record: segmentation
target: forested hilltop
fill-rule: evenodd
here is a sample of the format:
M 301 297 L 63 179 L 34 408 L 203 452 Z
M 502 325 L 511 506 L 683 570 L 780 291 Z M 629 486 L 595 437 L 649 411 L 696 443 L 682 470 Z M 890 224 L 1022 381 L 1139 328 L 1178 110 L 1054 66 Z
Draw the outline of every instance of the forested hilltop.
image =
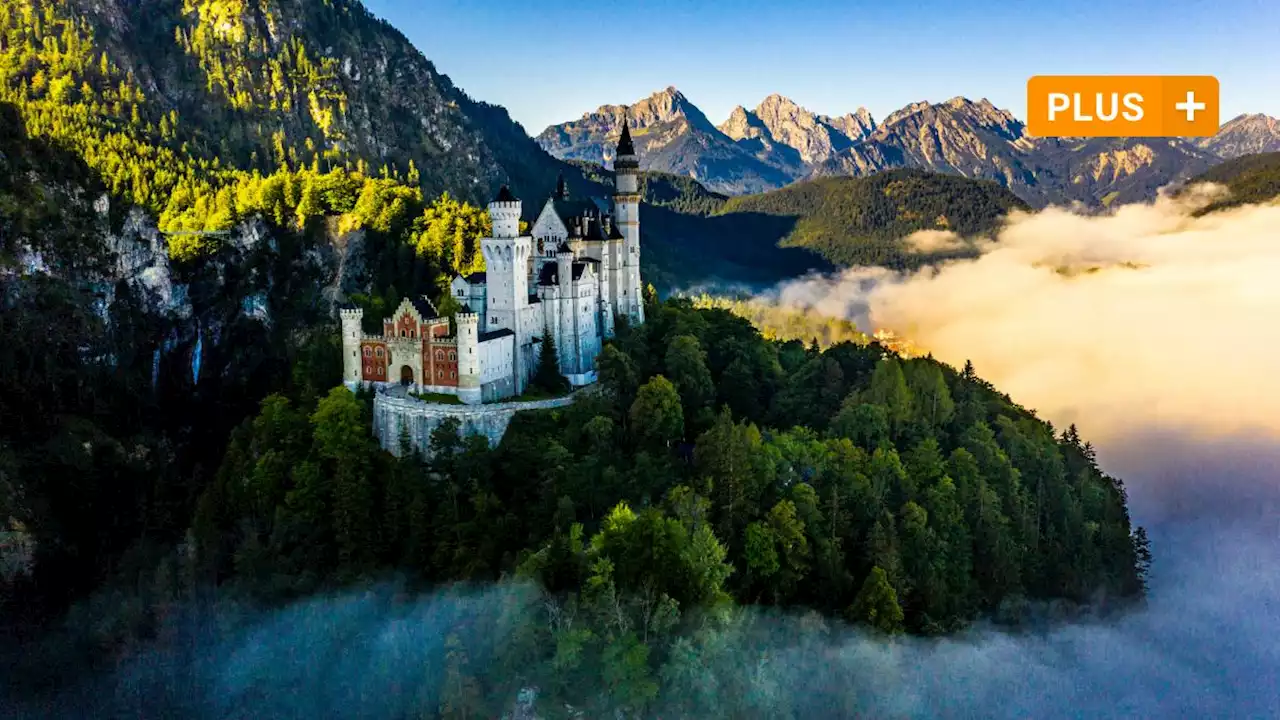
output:
M 724 310 L 696 310 L 686 299 L 656 303 L 651 296 L 647 325 L 624 329 L 600 356 L 601 387 L 567 409 L 519 414 L 497 449 L 446 424 L 432 436 L 433 459 L 394 458 L 379 449 L 370 432 L 371 398 L 342 389 L 314 391 L 337 381 L 336 371 L 313 365 L 297 369 L 311 380 L 263 400 L 259 412 L 235 431 L 220 467 L 201 493 L 186 541 L 115 578 L 112 593 L 135 600 L 100 603 L 83 621 L 98 629 L 95 643 L 118 654 L 146 638 L 173 639 L 169 610 L 209 594 L 269 607 L 329 589 L 401 574 L 418 589 L 456 581 L 528 580 L 543 593 L 513 636 L 496 646 L 451 639 L 450 660 L 421 680 L 444 694 L 423 713 L 447 717 L 494 716 L 524 687 L 541 687 L 539 706 L 642 712 L 651 705 L 679 700 L 691 715 L 718 711 L 688 694 L 688 668 L 741 619 L 731 608 L 746 605 L 809 609 L 879 634 L 952 632 L 983 616 L 1016 624 L 1036 601 L 1115 607 L 1142 598 L 1147 557 L 1145 534 L 1130 525 L 1122 483 L 1098 470 L 1091 447 L 1071 427 L 1060 433 L 979 379 L 969 367 L 960 372 L 929 359 L 901 360 L 876 345 L 837 344 L 828 350 L 764 340 L 748 322 Z M 466 663 L 467 655 L 497 657 L 491 666 Z

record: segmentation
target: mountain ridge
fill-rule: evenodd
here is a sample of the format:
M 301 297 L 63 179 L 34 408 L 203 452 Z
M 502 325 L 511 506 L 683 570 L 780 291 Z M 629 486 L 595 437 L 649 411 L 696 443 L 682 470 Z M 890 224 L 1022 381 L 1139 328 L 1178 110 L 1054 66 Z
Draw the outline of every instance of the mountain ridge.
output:
M 646 169 L 694 177 L 713 191 L 733 195 L 757 194 L 801 180 L 832 176 L 860 177 L 895 168 L 914 167 L 1002 183 L 1034 208 L 1054 204 L 1082 204 L 1093 208 L 1152 199 L 1160 188 L 1180 183 L 1231 157 L 1280 148 L 1280 121 L 1263 115 L 1243 115 L 1224 124 L 1217 136 L 1200 140 L 1177 138 L 1036 138 L 1026 133 L 1025 124 L 1010 111 L 998 107 L 985 98 L 974 101 L 960 95 L 941 102 L 917 101 L 898 109 L 877 124 L 865 108 L 838 118 L 812 113 L 783 95 L 773 93 L 752 110 L 741 104 L 712 132 L 700 127 L 698 143 L 687 143 L 677 128 L 662 139 L 663 144 L 682 147 L 680 164 L 673 164 L 661 151 L 641 159 Z M 578 141 L 564 134 L 565 124 L 551 126 L 538 136 L 539 144 L 555 157 L 600 160 L 602 139 L 583 154 L 576 151 Z M 714 169 L 729 167 L 743 155 L 749 156 L 753 168 L 763 163 L 787 178 L 770 186 L 768 174 L 755 173 L 757 181 L 749 186 L 712 175 Z M 689 156 L 701 145 L 721 147 L 718 165 L 703 165 L 700 176 L 685 171 L 699 161 Z M 721 138 L 734 142 L 742 154 L 724 153 Z M 603 138 L 618 132 L 617 127 L 596 129 Z M 679 94 L 686 107 L 693 103 Z M 672 86 L 663 93 L 679 93 Z
M 643 167 L 695 178 L 713 192 L 739 193 L 764 191 L 789 181 L 789 176 L 777 168 L 761 161 L 739 147 L 712 124 L 701 111 L 674 87 L 667 87 L 631 105 L 604 105 L 576 120 L 547 128 L 535 138 L 541 148 L 560 160 L 578 160 L 600 163 L 610 168 L 624 117 L 632 128 L 632 135 Z

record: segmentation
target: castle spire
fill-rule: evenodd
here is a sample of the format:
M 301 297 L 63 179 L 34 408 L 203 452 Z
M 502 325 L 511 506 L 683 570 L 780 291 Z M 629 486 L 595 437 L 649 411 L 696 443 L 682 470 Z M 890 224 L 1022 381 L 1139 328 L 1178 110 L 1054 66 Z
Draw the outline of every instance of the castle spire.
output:
M 555 195 L 556 199 L 563 200 L 567 199 L 567 192 L 565 179 L 562 171 L 558 177 L 557 186 Z
M 622 132 L 620 139 L 616 149 L 616 156 L 635 156 L 635 148 L 629 130 L 629 126 L 626 118 L 624 116 Z

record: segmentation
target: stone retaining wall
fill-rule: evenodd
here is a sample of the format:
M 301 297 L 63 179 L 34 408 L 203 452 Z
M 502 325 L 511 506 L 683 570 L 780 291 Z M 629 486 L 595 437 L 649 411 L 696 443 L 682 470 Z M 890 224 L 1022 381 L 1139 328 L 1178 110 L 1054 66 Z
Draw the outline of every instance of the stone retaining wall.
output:
M 428 457 L 431 433 L 446 419 L 455 418 L 460 422 L 460 433 L 463 438 L 476 433 L 487 438 L 491 446 L 496 446 L 504 435 L 513 416 L 520 411 L 560 408 L 571 405 L 579 395 L 592 389 L 585 388 L 565 397 L 541 401 L 496 403 L 470 406 L 431 403 L 408 397 L 395 397 L 380 389 L 374 398 L 373 431 L 383 448 L 394 455 L 399 455 L 401 427 L 407 427 L 411 444 L 419 452 Z

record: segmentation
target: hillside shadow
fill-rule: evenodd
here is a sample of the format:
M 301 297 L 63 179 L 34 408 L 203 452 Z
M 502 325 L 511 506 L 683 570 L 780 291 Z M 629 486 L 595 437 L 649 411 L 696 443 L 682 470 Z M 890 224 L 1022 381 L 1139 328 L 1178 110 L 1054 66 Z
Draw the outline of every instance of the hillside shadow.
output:
M 715 279 L 750 284 L 770 284 L 802 275 L 811 270 L 826 271 L 833 269 L 831 263 L 807 249 L 779 247 L 779 243 L 791 234 L 799 221 L 799 217 L 750 212 L 711 216 L 687 215 L 659 207 L 646 206 L 642 231 L 645 250 L 652 258 L 646 269 L 654 285 L 667 290 Z

